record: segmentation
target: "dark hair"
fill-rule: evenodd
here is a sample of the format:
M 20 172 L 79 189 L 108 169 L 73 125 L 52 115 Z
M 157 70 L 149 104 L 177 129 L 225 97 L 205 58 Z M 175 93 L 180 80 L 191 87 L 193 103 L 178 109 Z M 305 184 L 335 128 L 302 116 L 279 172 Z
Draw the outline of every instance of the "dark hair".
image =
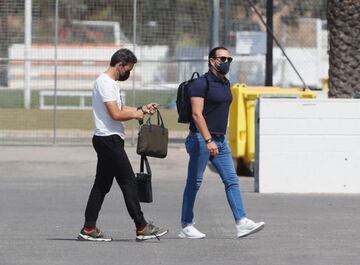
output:
M 221 46 L 217 46 L 219 47 L 216 47 L 210 50 L 208 57 L 208 64 L 209 68 L 211 67 L 210 60 L 210 58 L 212 58 L 216 57 L 216 54 L 217 50 L 229 50 L 226 48 Z
M 124 65 L 128 64 L 129 63 L 134 63 L 134 65 L 137 61 L 137 59 L 133 52 L 132 53 L 129 49 L 123 48 L 118 50 L 111 56 L 110 66 L 112 66 L 113 67 L 120 62 L 121 63 Z

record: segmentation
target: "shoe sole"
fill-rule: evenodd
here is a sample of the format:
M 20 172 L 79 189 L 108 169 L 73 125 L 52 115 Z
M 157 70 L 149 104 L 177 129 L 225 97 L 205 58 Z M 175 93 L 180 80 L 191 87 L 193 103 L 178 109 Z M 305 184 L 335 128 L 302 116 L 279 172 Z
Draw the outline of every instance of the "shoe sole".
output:
M 206 237 L 206 235 L 200 236 L 196 237 L 198 236 L 192 237 L 190 237 L 186 235 L 184 234 L 186 233 L 180 232 L 178 235 L 179 238 L 186 239 L 202 239 Z
M 261 224 L 253 229 L 254 230 L 247 231 L 242 234 L 237 236 L 237 238 L 242 238 L 248 236 L 257 232 L 258 232 L 264 228 L 265 224 L 266 223 L 261 223 Z
M 96 238 L 89 236 L 81 234 L 79 234 L 77 239 L 80 241 L 84 241 L 101 242 L 108 242 L 112 241 L 112 238 Z
M 168 233 L 169 230 L 165 230 L 164 232 L 154 235 L 145 236 L 141 235 L 140 236 L 136 236 L 136 240 L 138 241 L 142 241 L 152 239 L 158 238 L 163 236 Z

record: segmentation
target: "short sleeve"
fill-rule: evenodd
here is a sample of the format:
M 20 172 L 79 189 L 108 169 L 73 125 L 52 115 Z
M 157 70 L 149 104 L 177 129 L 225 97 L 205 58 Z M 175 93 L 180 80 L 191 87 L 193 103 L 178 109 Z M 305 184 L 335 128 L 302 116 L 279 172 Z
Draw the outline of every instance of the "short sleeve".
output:
M 188 93 L 189 97 L 202 97 L 204 98 L 206 94 L 207 85 L 207 81 L 206 81 L 205 77 L 200 77 L 195 80 L 190 87 Z
M 113 84 L 109 83 L 111 82 L 102 81 L 97 84 L 97 88 L 99 93 L 101 97 L 103 102 L 117 101 L 116 93 L 114 87 L 113 89 Z

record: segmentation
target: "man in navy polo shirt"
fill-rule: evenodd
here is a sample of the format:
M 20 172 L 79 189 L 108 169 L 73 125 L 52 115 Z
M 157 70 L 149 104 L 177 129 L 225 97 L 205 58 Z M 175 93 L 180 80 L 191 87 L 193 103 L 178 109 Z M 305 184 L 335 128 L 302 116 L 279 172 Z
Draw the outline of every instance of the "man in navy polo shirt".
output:
M 189 90 L 189 95 L 191 100 L 192 112 L 192 119 L 190 123 L 190 132 L 185 143 L 187 151 L 190 157 L 189 162 L 187 179 L 183 197 L 182 211 L 181 220 L 182 228 L 179 234 L 180 238 L 204 238 L 206 235 L 198 230 L 194 227 L 194 215 L 193 210 L 197 192 L 202 182 L 204 171 L 209 160 L 217 170 L 224 184 L 227 199 L 233 214 L 238 237 L 244 237 L 261 230 L 265 225 L 264 221 L 256 223 L 246 217 L 239 187 L 239 181 L 236 174 L 226 136 L 229 109 L 232 99 L 229 80 L 225 76 L 229 71 L 232 59 L 227 49 L 223 47 L 216 47 L 210 51 L 208 58 L 209 71 L 201 77 L 195 80 Z

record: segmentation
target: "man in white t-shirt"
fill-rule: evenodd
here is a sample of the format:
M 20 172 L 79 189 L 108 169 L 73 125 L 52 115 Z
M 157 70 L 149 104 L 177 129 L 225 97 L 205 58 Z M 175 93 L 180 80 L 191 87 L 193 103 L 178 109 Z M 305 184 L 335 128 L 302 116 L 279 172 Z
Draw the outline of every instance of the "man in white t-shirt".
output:
M 93 138 L 93 145 L 98 157 L 95 181 L 90 193 L 85 212 L 85 223 L 78 236 L 78 240 L 97 241 L 110 241 L 113 239 L 104 235 L 96 226 L 97 218 L 106 194 L 108 193 L 112 185 L 113 179 L 115 178 L 123 193 L 127 209 L 136 226 L 136 240 L 144 240 L 154 238 L 158 238 L 166 234 L 168 230 L 159 228 L 146 221 L 141 210 L 136 188 L 135 175 L 124 148 L 124 141 L 125 135 L 124 126 L 124 122 L 132 119 L 141 120 L 144 118 L 144 114 L 153 114 L 157 109 L 159 105 L 156 103 L 151 103 L 137 108 L 125 106 L 119 88 L 116 81 L 124 81 L 128 79 L 130 73 L 137 61 L 136 57 L 129 49 L 121 49 L 114 53 L 111 59 L 109 68 L 96 79 L 93 90 L 92 104 L 93 108 L 93 118 L 95 126 L 95 130 Z

